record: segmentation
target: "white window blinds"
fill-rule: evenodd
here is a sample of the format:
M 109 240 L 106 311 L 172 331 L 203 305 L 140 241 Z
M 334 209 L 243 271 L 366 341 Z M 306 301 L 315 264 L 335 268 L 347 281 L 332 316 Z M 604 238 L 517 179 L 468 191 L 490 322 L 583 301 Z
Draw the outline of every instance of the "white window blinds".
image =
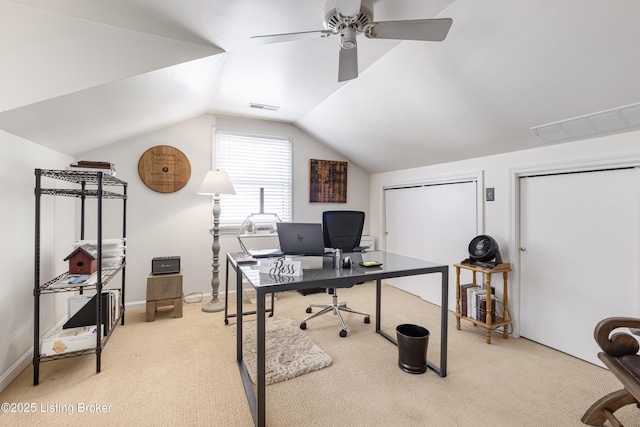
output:
M 264 213 L 276 213 L 283 222 L 291 222 L 292 156 L 291 142 L 288 138 L 245 135 L 220 131 L 215 132 L 215 168 L 227 172 L 231 179 L 237 195 L 221 195 L 221 211 L 220 222 L 222 228 L 239 227 L 249 214 L 260 213 L 260 189 L 264 188 Z

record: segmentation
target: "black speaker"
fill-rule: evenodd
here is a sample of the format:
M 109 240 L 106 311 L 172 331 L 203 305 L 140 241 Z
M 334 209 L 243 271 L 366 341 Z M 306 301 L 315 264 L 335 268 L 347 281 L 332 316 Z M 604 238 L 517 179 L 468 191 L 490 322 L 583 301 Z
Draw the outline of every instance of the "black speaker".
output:
M 180 273 L 180 256 L 168 256 L 166 257 L 156 257 L 152 259 L 152 267 L 151 271 L 152 275 L 167 274 L 175 274 Z

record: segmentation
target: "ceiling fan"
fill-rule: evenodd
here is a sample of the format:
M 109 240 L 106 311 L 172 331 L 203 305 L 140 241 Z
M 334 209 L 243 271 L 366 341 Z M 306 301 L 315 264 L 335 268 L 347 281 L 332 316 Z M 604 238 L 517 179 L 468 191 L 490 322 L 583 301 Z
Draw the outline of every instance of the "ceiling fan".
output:
M 323 38 L 338 34 L 340 38 L 338 81 L 342 82 L 358 77 L 357 43 L 356 36 L 363 33 L 367 38 L 428 41 L 440 41 L 444 40 L 452 24 L 452 18 L 377 22 L 373 21 L 373 0 L 325 0 L 323 8 L 323 21 L 325 30 L 257 36 L 251 37 L 252 41 L 262 44 L 276 43 L 311 38 Z

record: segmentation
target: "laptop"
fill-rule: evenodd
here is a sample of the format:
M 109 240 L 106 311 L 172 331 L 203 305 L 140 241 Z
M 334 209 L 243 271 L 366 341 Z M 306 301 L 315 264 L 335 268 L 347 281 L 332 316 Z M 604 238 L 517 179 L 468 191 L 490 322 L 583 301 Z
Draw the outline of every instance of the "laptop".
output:
M 318 223 L 278 223 L 277 226 L 279 242 L 280 242 L 280 251 L 285 255 L 324 255 L 324 239 L 322 229 L 322 225 Z

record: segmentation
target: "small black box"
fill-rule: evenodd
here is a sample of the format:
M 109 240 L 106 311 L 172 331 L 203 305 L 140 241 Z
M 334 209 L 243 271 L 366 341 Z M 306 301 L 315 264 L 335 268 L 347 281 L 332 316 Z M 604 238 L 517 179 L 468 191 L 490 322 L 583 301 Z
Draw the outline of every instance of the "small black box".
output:
M 180 273 L 180 256 L 168 256 L 166 257 L 154 257 L 152 260 L 152 267 L 151 271 L 152 275 L 165 274 L 175 274 Z

